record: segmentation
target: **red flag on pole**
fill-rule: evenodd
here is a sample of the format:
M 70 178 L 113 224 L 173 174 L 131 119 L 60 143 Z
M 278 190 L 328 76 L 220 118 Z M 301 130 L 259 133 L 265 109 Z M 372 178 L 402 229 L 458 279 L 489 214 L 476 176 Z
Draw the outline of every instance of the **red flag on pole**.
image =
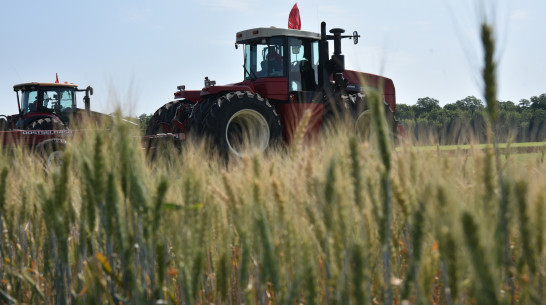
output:
M 55 83 L 59 83 L 58 75 L 56 72 L 56 79 Z
M 299 10 L 297 4 L 297 2 L 293 7 L 289 15 L 288 26 L 289 29 L 294 29 L 301 30 L 301 22 Z

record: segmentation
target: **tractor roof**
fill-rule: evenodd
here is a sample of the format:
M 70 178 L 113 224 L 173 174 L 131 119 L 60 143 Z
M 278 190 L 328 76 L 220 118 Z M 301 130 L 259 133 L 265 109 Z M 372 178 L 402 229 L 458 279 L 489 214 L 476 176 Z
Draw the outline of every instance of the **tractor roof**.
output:
M 249 42 L 263 38 L 268 38 L 276 36 L 282 36 L 303 38 L 307 38 L 317 40 L 321 40 L 321 35 L 317 33 L 291 29 L 285 29 L 279 28 L 272 27 L 268 28 L 257 28 L 241 31 L 236 34 L 236 43 L 245 43 Z
M 28 83 L 24 83 L 16 85 L 13 87 L 15 91 L 22 90 L 33 87 L 66 87 L 77 88 L 76 84 L 56 83 L 45 83 L 32 82 Z

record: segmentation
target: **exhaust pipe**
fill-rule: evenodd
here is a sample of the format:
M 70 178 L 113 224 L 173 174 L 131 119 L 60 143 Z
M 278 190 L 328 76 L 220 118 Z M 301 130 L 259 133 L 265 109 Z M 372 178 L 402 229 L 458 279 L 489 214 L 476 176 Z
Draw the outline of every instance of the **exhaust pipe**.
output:
M 87 114 L 90 114 L 90 95 L 93 95 L 93 88 L 90 86 L 88 86 L 85 90 L 86 93 L 85 94 L 84 100 L 85 110 Z

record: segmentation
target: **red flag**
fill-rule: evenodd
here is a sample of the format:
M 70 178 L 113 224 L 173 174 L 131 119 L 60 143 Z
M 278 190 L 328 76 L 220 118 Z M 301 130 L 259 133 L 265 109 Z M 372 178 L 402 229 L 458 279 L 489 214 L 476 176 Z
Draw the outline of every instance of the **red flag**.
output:
M 56 72 L 56 79 L 55 83 L 59 83 L 58 75 Z
M 299 10 L 297 4 L 297 2 L 293 7 L 289 15 L 288 24 L 288 28 L 290 29 L 294 29 L 301 30 L 301 22 Z

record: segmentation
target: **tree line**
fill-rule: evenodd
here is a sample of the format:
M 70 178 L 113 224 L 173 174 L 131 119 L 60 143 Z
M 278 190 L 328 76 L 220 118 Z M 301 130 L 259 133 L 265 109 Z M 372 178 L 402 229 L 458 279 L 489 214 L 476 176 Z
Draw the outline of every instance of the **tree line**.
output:
M 486 120 L 487 116 L 484 103 L 479 99 L 473 96 L 469 96 L 453 103 L 440 106 L 439 100 L 429 97 L 419 98 L 415 105 L 397 104 L 396 113 L 397 118 L 405 129 L 408 137 L 416 143 L 423 144 L 439 144 L 443 145 L 456 144 L 483 143 L 487 142 L 487 124 Z M 521 99 L 517 105 L 511 101 L 497 101 L 498 120 L 492 126 L 498 142 L 541 142 L 546 141 L 546 93 L 539 96 L 534 96 L 529 99 Z

